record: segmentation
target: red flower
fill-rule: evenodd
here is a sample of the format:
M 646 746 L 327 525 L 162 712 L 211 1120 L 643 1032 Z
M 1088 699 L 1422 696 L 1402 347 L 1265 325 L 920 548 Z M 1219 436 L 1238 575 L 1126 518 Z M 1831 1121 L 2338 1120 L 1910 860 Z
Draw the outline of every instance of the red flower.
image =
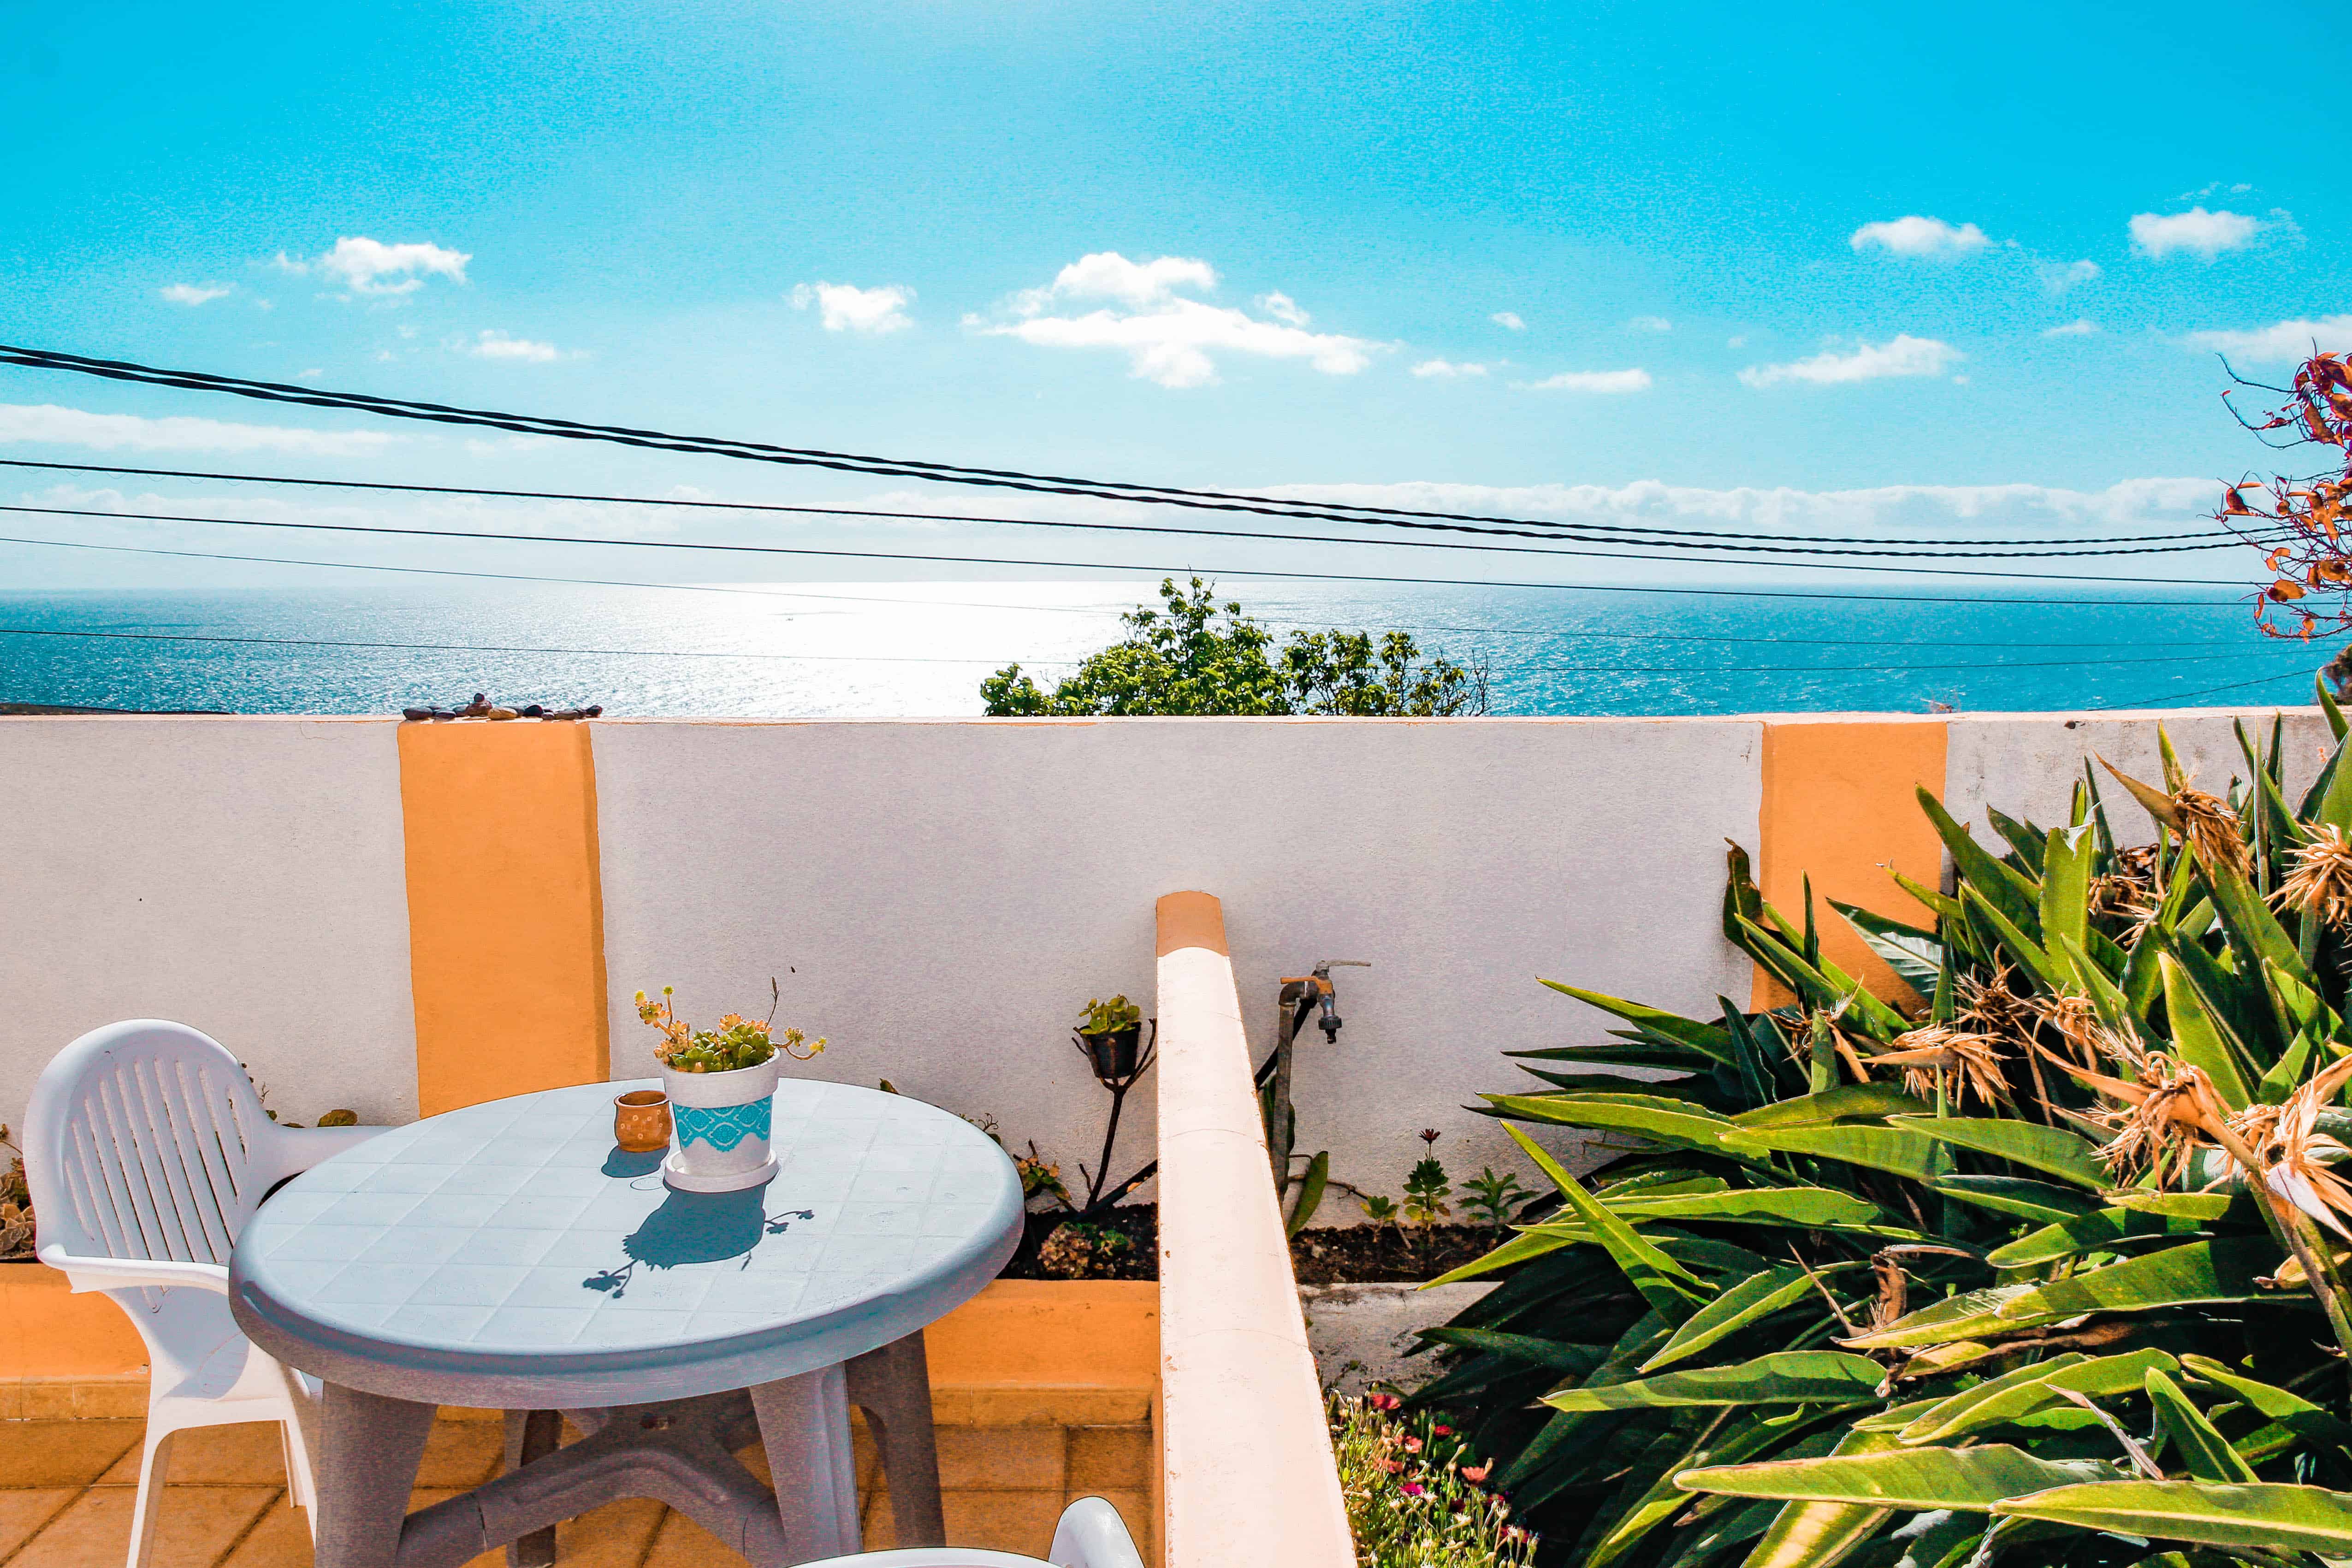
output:
M 1404 1495 L 1410 1497 L 1418 1497 L 1423 1495 L 1425 1490 L 1419 1482 L 1405 1482 L 1402 1489 Z
M 1438 1436 L 1452 1436 L 1454 1429 L 1445 1424 L 1434 1424 L 1432 1428 L 1433 1434 Z
M 1402 1399 L 1392 1395 L 1374 1392 L 1365 1395 L 1366 1402 L 1374 1409 L 1385 1412 L 1397 1410 L 1402 1405 Z

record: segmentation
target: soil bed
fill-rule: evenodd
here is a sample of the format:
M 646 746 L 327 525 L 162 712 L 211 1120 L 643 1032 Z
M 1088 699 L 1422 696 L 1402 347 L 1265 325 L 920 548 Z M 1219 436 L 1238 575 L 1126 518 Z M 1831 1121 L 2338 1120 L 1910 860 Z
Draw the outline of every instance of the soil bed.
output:
M 1445 1225 L 1427 1230 L 1368 1226 L 1309 1230 L 1292 1241 L 1292 1260 L 1298 1283 L 1306 1285 L 1428 1281 L 1482 1257 L 1505 1237 L 1484 1226 Z M 1142 1204 L 1117 1207 L 1105 1218 L 1104 1227 L 1126 1236 L 1134 1245 L 1107 1268 L 1095 1267 L 1084 1278 L 1149 1281 L 1157 1279 L 1157 1205 Z M 1038 1254 L 1045 1239 L 1069 1216 L 1059 1212 L 1029 1215 L 1023 1241 L 1000 1277 L 1015 1280 L 1052 1279 L 1038 1267 Z

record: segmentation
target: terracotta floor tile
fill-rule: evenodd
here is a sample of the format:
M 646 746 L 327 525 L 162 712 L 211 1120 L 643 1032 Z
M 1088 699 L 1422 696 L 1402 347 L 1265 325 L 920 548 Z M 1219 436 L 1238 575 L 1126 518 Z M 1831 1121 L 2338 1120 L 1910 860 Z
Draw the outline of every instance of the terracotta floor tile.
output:
M 665 1511 L 643 1568 L 735 1568 L 746 1561 L 691 1520 L 673 1511 Z
M 636 1568 L 644 1562 L 667 1510 L 656 1500 L 630 1499 L 610 1504 L 559 1526 L 559 1563 L 564 1568 Z
M 153 1559 L 154 1568 L 210 1568 L 280 1494 L 277 1489 L 255 1487 L 174 1487 L 166 1489 Z M 11 1568 L 89 1568 L 121 1560 L 127 1550 L 135 1492 L 131 1488 L 110 1487 L 87 1491 L 37 1535 L 12 1560 Z
M 183 1430 L 174 1437 L 167 1475 L 169 1484 L 239 1484 L 283 1487 L 287 1484 L 279 1425 L 274 1422 L 258 1422 Z M 101 1485 L 136 1485 L 141 1454 L 134 1445 L 99 1479 Z
M 0 1559 L 5 1559 L 58 1514 L 78 1495 L 77 1488 L 0 1490 Z
M 944 1490 L 1037 1490 L 1059 1494 L 1065 1488 L 1066 1429 L 1042 1426 L 997 1427 L 946 1427 L 937 1428 L 940 1484 Z
M 971 1546 L 1041 1557 L 1048 1549 L 1063 1501 L 1060 1491 L 947 1491 L 941 1495 L 949 1543 Z
M 219 1568 L 311 1568 L 313 1556 L 308 1515 L 279 1498 L 268 1507 L 251 1531 L 221 1564 Z
M 559 1559 L 565 1568 L 639 1568 L 665 1511 L 660 1503 L 648 1500 L 623 1500 L 559 1526 Z M 309 1526 L 301 1511 L 280 1504 L 273 1506 L 219 1568 L 310 1568 L 313 1559 Z M 412 1492 L 408 1507 L 413 1511 L 456 1495 L 460 1489 L 420 1488 Z M 504 1568 L 503 1548 L 478 1556 L 466 1568 Z
M 1152 1445 L 1149 1426 L 1077 1427 L 1069 1429 L 1066 1487 L 1079 1492 L 1114 1489 L 1131 1490 L 1149 1486 Z
M 418 1487 L 467 1489 L 487 1479 L 503 1469 L 504 1428 L 501 1422 L 441 1420 L 435 1425 L 415 1480 Z
M 861 1526 L 864 1551 L 871 1552 L 893 1549 L 895 1539 L 889 1500 L 887 1494 L 878 1490 L 862 1500 Z
M 1152 1528 L 1155 1521 L 1149 1491 L 1145 1490 L 1074 1490 L 1064 1499 L 1064 1508 L 1086 1496 L 1100 1497 L 1117 1508 L 1139 1554 L 1149 1563 L 1153 1556 Z
M 0 1487 L 19 1488 L 79 1487 L 92 1484 L 141 1440 L 144 1423 L 134 1420 L 83 1421 L 0 1422 Z
M 862 1423 L 853 1424 L 852 1440 L 856 1479 L 861 1489 L 874 1484 L 879 1465 L 879 1451 L 868 1428 Z

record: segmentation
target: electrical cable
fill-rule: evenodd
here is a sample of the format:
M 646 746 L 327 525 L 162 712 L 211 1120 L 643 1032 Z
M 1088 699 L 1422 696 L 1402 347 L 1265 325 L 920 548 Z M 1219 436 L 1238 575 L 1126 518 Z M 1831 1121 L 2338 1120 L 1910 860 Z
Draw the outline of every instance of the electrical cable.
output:
M 1202 508 L 1450 531 L 1518 532 L 1537 525 L 1522 518 L 1345 503 L 1316 504 L 1248 494 L 1078 478 L 802 448 L 729 438 L 679 436 L 670 433 L 353 393 L 89 358 L 51 350 L 0 345 L 0 362 L 129 382 L 429 422 L 503 429 L 521 434 L 599 441 L 646 448 L 879 476 L 1102 499 L 1153 502 Z M 1594 531 L 1659 532 L 1663 530 L 1600 524 Z
M 785 653 L 458 644 L 360 640 L 254 637 L 205 634 L 0 627 L 0 636 L 40 637 L 240 645 L 319 647 L 408 652 L 541 654 L 566 656 L 764 660 L 814 662 L 1005 664 L 1034 662 L 1041 668 L 1078 663 L 1076 659 L 1015 661 L 993 657 L 804 654 Z M 2262 656 L 2261 650 L 2236 653 L 2105 660 L 1926 664 L 1739 665 L 1737 673 L 1799 674 L 1987 671 L 2222 661 Z M 1556 674 L 1670 674 L 1716 676 L 1726 673 L 1723 669 L 1690 665 L 1659 666 L 1524 664 L 1514 668 Z
M 426 575 L 560 585 L 732 594 L 745 597 L 929 607 L 934 606 L 1022 612 L 1101 615 L 1103 607 L 1045 605 L 828 593 L 795 589 L 744 588 L 710 584 L 665 583 L 404 566 L 55 540 L 0 535 L 1 544 L 407 575 Z M 1754 636 L 1653 632 L 1450 625 L 1408 625 L 1393 628 L 1413 633 L 1714 643 L 2032 649 L 2068 648 L 2237 646 L 2242 640 L 2196 640 L 2152 643 L 2143 637 L 2129 642 L 2029 642 L 1970 640 L 1955 643 L 1847 637 Z M 1356 630 L 1339 623 L 1299 621 L 1269 615 L 1254 617 L 1271 626 L 1320 630 Z M 2350 628 L 2324 633 L 2329 637 L 2352 634 Z
M 959 658 L 938 656 L 805 654 L 768 652 L 737 652 L 423 643 L 357 640 L 250 637 L 194 634 L 0 627 L 0 636 L 43 637 L 245 645 L 314 647 L 411 652 L 541 654 L 572 656 L 772 660 L 798 662 L 998 664 L 1011 662 L 989 657 Z
M 2297 671 L 2185 693 L 2154 694 L 2147 697 L 2084 705 L 2087 710 L 2103 711 L 2158 706 L 2178 706 L 2181 699 L 2219 694 L 2273 684 L 2278 681 L 2309 676 L 2312 671 Z
M 684 508 L 1052 527 L 1086 526 L 1043 519 L 693 498 L 672 498 L 246 474 L 1 458 L 0 466 L 87 473 L 509 499 L 547 500 Z M 1992 539 L 1896 539 L 1881 537 L 1817 536 L 1678 529 L 1660 526 L 1578 522 L 1549 526 L 1553 531 L 1532 532 L 1512 529 L 1473 530 L 1573 541 L 1638 544 L 1644 548 L 1767 550 L 1769 545 L 1682 544 L 1683 538 L 1713 540 L 1763 539 L 1783 544 L 1916 545 L 1920 550 L 1779 549 L 1775 553 L 1948 556 L 1952 546 L 2039 545 L 2054 541 Z M 2111 536 L 2086 549 L 1979 551 L 1988 558 L 2171 553 L 2237 548 L 2262 541 L 2253 534 L 2220 529 L 2204 533 Z M 1303 519 L 1363 523 L 1370 520 L 1335 512 L 1299 511 L 1283 514 Z M 1615 533 L 1657 535 L 1655 539 L 1620 539 L 1598 536 Z M 2105 548 L 2129 543 L 2155 544 L 2161 548 L 2140 550 Z M 1251 533 L 1234 537 L 1294 538 L 1298 536 Z M 1216 530 L 1136 529 L 1139 531 L 1210 532 Z M 2208 544 L 2180 544 L 2179 540 L 2216 540 Z
M 1095 563 L 1007 559 L 1001 558 L 900 554 L 796 547 L 667 540 L 626 539 L 593 536 L 549 536 L 434 528 L 288 521 L 0 503 L 0 512 L 330 532 L 462 538 L 504 542 L 604 545 L 624 548 L 662 548 L 742 553 L 927 560 L 974 564 L 1087 567 Z M 1309 543 L 1522 554 L 1540 557 L 1659 561 L 1659 557 L 1618 551 L 1414 540 L 1360 539 L 1117 524 L 1072 522 L 1038 525 L 1074 529 L 1178 534 Z M 1920 568 L 1864 564 L 1823 565 L 1726 559 L 1717 565 L 2005 580 L 2098 582 L 2168 586 L 2253 587 L 2236 580 L 1990 570 L 1977 568 Z M 1160 570 L 1174 569 L 1107 568 L 1116 570 Z M 1477 586 L 1511 586 L 1487 581 Z

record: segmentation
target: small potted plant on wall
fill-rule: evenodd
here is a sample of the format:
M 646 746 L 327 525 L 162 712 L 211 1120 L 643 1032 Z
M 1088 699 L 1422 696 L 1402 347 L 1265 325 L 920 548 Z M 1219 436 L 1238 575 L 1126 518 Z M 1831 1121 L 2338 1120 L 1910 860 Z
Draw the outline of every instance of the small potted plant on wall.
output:
M 1074 1026 L 1080 1049 L 1089 1057 L 1095 1076 L 1105 1082 L 1131 1079 L 1139 1074 L 1142 1025 L 1141 1010 L 1123 995 L 1116 995 L 1108 1002 L 1090 998 L 1084 1017 Z
M 669 1186 L 689 1191 L 725 1192 L 757 1186 L 772 1177 L 776 1167 L 770 1149 L 773 1098 L 784 1055 L 806 1061 L 825 1049 L 823 1037 L 811 1043 L 797 1028 L 773 1032 L 772 1020 L 781 988 L 772 977 L 772 1009 L 767 1019 L 754 1021 L 732 1013 L 723 1016 L 715 1030 L 698 1031 L 676 1016 L 671 999 L 675 988 L 666 986 L 657 1002 L 640 990 L 635 999 L 640 1019 L 664 1036 L 655 1051 L 673 1113 L 676 1144 L 663 1163 L 663 1177 Z

